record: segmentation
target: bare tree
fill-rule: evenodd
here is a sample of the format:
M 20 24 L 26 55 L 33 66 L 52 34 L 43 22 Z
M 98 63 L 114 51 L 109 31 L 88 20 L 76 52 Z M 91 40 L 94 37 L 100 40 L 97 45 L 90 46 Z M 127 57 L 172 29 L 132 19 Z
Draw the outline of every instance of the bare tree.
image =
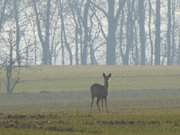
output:
M 79 37 L 81 32 L 79 31 L 82 31 L 81 24 L 79 23 L 80 21 L 79 22 L 80 18 L 78 12 L 79 9 L 78 4 L 78 0 L 77 2 L 71 1 L 73 2 L 69 2 L 69 6 L 72 13 L 73 20 L 75 25 L 75 31 L 74 36 L 75 34 L 74 38 L 75 37 L 74 41 L 75 39 L 75 63 L 76 65 L 80 64 L 79 57 L 79 50 L 80 52 L 79 47 L 80 49 L 79 45 L 80 43 L 79 41 Z
M 18 65 L 22 65 L 21 64 L 20 58 L 21 60 L 20 56 L 21 58 L 20 53 L 20 38 L 21 40 L 20 29 L 19 18 L 19 14 L 18 5 L 20 5 L 20 1 L 16 0 L 13 0 L 13 3 L 14 15 L 16 26 L 16 54 Z
M 153 65 L 153 60 L 154 56 L 153 58 L 154 51 L 154 47 L 152 37 L 152 5 L 151 0 L 148 0 L 149 10 L 149 20 L 148 24 L 149 38 L 149 42 L 151 50 L 150 61 L 151 61 L 151 65 Z
M 4 21 L 5 11 L 7 4 L 7 0 L 1 0 L 0 3 L 1 7 L 0 5 L 0 33 L 1 31 L 2 25 Z
M 15 49 L 14 56 L 16 57 L 18 65 L 24 64 L 21 57 L 25 57 L 25 56 L 20 55 L 20 50 L 26 46 L 26 64 L 71 64 L 69 65 L 78 64 L 97 64 L 101 63 L 110 65 L 119 64 L 129 65 L 130 64 L 143 64 L 141 65 L 150 64 L 154 65 L 167 64 L 176 64 L 179 56 L 177 51 L 178 45 L 178 27 L 179 21 L 177 9 L 179 1 L 177 0 L 166 0 L 168 1 L 154 0 L 103 0 L 98 1 L 96 0 L 67 0 L 69 1 L 61 0 L 0 0 L 0 32 L 3 33 L 13 23 L 16 32 L 15 41 Z M 30 61 L 30 58 L 33 54 L 35 62 Z M 0 50 L 1 55 L 2 50 Z
M 146 39 L 145 24 L 145 0 L 139 0 L 138 3 L 138 8 L 139 20 L 138 18 L 139 22 L 139 28 L 140 30 L 139 29 L 140 34 L 139 32 L 141 47 L 141 65 L 145 65 L 146 57 Z
M 1 38 L 5 41 L 6 45 L 7 48 L 5 48 L 9 50 L 7 52 L 6 50 L 2 56 L 1 55 L 3 61 L 2 65 L 4 69 L 5 73 L 6 83 L 6 90 L 7 94 L 11 94 L 13 93 L 16 86 L 19 82 L 20 78 L 20 67 L 18 66 L 16 66 L 17 60 L 15 56 L 14 57 L 15 46 L 16 48 L 14 37 L 15 33 L 13 29 L 11 29 L 11 30 L 7 32 L 7 37 L 8 35 L 7 42 L 5 38 Z
M 86 0 L 84 7 L 83 15 L 82 22 L 83 20 L 84 36 L 83 43 L 84 45 L 82 51 L 82 64 L 85 65 L 87 64 L 87 59 L 88 53 L 87 48 L 88 50 L 89 37 L 88 39 L 89 35 L 88 36 L 89 32 L 88 22 L 89 18 L 89 12 L 90 4 L 91 0 Z
M 117 64 L 116 63 L 116 35 L 118 23 L 120 15 L 120 13 L 122 9 L 125 4 L 126 1 L 124 0 L 119 0 L 118 3 L 118 8 L 116 8 L 116 1 L 114 0 L 107 0 L 108 9 L 107 11 L 102 8 L 98 5 L 94 3 L 92 3 L 93 5 L 94 6 L 103 13 L 104 13 L 104 14 L 107 18 L 108 31 L 107 34 L 106 38 L 107 42 L 106 51 L 106 64 L 111 65 Z
M 60 19 L 61 23 L 61 46 L 64 47 L 64 45 L 67 50 L 69 55 L 69 59 L 70 63 L 68 64 L 72 65 L 73 63 L 73 57 L 72 52 L 70 46 L 68 42 L 66 31 L 66 29 L 64 17 L 64 12 L 65 14 L 64 9 L 64 0 L 59 0 L 59 13 L 60 17 L 61 21 Z
M 160 65 L 161 60 L 160 59 L 160 58 L 161 54 L 160 56 L 161 50 L 160 52 L 161 46 L 161 12 L 160 14 L 161 8 L 161 2 L 160 4 L 161 0 L 156 0 L 156 25 L 155 30 L 156 28 L 155 37 L 155 63 L 156 65 Z
M 35 13 L 37 26 L 38 35 L 41 43 L 42 49 L 42 55 L 43 53 L 42 59 L 42 63 L 45 64 L 51 64 L 52 60 L 51 62 L 50 46 L 50 40 L 49 42 L 50 38 L 50 16 L 51 14 L 50 15 L 51 4 L 51 0 L 47 0 L 46 3 L 46 10 L 45 15 L 46 19 L 45 20 L 45 24 L 44 29 L 45 27 L 45 32 L 44 34 L 42 29 L 40 17 L 39 15 L 41 14 L 38 13 L 37 2 L 36 0 L 32 0 L 33 8 Z
M 122 56 L 123 56 L 122 61 L 123 59 L 123 64 L 126 65 L 127 65 L 131 62 L 129 62 L 130 58 L 130 52 L 132 47 L 133 49 L 133 42 L 134 36 L 133 38 L 134 32 L 133 30 L 134 26 L 134 18 L 133 20 L 134 13 L 133 15 L 134 11 L 133 13 L 134 9 L 134 1 L 132 0 L 128 0 L 126 3 L 127 7 L 127 11 L 126 14 L 127 12 L 126 21 L 126 30 L 125 28 L 126 32 L 125 34 L 126 36 L 126 44 L 124 48 L 125 48 L 124 50 L 124 55 L 123 52 L 123 51 L 121 51 L 123 55 Z

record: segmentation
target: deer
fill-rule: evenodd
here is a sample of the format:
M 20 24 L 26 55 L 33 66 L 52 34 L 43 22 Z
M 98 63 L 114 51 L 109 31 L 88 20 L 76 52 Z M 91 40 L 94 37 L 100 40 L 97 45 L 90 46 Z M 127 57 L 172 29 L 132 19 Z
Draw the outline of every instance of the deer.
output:
M 108 82 L 111 77 L 111 73 L 110 72 L 107 76 L 104 72 L 102 75 L 104 79 L 104 85 L 98 84 L 96 83 L 91 85 L 90 89 L 91 95 L 91 112 L 93 107 L 94 102 L 94 98 L 98 98 L 97 99 L 96 103 L 98 111 L 101 112 L 100 105 L 99 107 L 99 103 L 101 100 L 102 110 L 103 112 L 103 102 L 105 102 L 106 112 L 108 112 L 108 108 L 107 101 L 108 92 L 109 82 Z

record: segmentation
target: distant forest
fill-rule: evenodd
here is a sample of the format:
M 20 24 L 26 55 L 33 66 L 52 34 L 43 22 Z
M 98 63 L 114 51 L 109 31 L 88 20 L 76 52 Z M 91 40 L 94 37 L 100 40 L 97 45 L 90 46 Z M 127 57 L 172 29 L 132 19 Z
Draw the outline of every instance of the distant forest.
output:
M 0 65 L 14 64 L 15 65 L 83 65 L 98 65 L 102 64 L 113 65 L 180 65 L 180 0 L 0 0 Z

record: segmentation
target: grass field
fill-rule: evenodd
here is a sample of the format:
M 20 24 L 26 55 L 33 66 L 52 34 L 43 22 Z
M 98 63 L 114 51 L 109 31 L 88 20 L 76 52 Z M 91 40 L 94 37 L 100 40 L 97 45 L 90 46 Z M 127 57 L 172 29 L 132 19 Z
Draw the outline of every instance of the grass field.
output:
M 180 89 L 180 67 L 176 66 L 168 67 L 148 67 L 150 66 L 142 67 L 138 66 L 134 67 L 108 66 L 65 66 L 61 67 L 57 66 L 49 67 L 44 67 L 39 66 L 35 67 L 23 68 L 21 71 L 21 83 L 19 83 L 16 89 L 16 92 L 28 92 L 51 91 L 85 91 L 89 90 L 90 85 L 95 82 L 103 83 L 102 72 L 112 72 L 112 78 L 110 84 L 110 89 L 115 91 L 124 90 L 140 90 L 163 89 Z M 2 78 L 4 78 L 2 74 Z
M 1 86 L 0 103 L 0 135 L 179 135 L 180 133 L 180 67 L 176 66 L 170 67 L 138 67 L 102 66 L 80 66 L 70 67 L 66 66 L 62 67 L 55 66 L 53 67 L 37 67 L 23 68 L 21 71 L 21 81 L 18 85 L 13 95 L 6 95 L 4 89 L 3 85 Z M 90 96 L 89 89 L 90 85 L 95 82 L 103 83 L 101 72 L 112 72 L 112 78 L 110 82 L 109 105 L 109 113 L 101 112 L 103 113 L 98 113 L 94 105 L 93 113 L 89 111 Z M 2 73 L 1 78 L 1 82 L 5 81 Z
M 179 135 L 180 131 L 180 118 L 178 113 L 171 114 L 165 113 L 167 114 L 148 114 L 134 115 L 104 114 L 98 114 L 76 113 L 61 113 L 57 114 L 35 114 L 37 115 L 32 114 L 26 115 L 22 114 L 10 115 L 1 115 L 0 127 L 0 134 L 5 135 L 63 135 L 83 135 L 81 134 L 88 135 L 127 135 Z

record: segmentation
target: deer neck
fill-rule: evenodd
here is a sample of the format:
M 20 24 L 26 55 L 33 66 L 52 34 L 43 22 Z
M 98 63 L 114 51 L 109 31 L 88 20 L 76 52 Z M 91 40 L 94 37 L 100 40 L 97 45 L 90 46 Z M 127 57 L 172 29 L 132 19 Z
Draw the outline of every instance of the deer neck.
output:
M 104 80 L 104 86 L 106 89 L 107 91 L 109 86 L 109 85 L 107 80 Z

